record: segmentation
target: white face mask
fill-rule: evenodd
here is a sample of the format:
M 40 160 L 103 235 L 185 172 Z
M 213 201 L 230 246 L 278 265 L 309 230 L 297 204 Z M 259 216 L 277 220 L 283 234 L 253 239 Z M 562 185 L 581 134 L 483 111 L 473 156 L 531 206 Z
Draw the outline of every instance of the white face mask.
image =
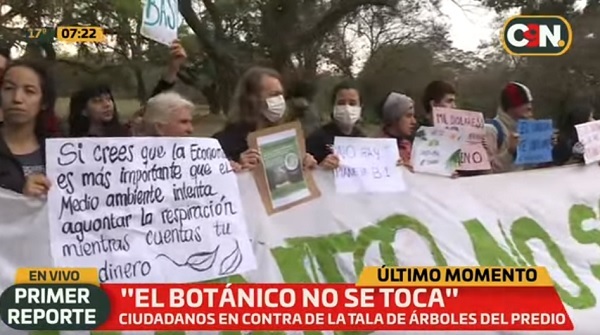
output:
M 361 115 L 361 106 L 341 105 L 335 105 L 333 116 L 336 121 L 343 125 L 348 126 L 352 126 L 360 119 Z
M 271 122 L 276 122 L 280 120 L 283 116 L 285 112 L 286 108 L 286 103 L 285 99 L 282 94 L 278 96 L 272 97 L 266 99 L 267 106 L 268 108 L 263 113 L 266 118 Z

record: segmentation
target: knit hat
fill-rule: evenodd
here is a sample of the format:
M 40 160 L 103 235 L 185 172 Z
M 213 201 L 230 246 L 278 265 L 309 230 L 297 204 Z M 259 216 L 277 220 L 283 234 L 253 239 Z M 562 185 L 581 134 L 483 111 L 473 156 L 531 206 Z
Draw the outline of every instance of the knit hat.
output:
M 533 99 L 529 88 L 522 84 L 517 82 L 511 82 L 505 86 L 501 93 L 501 106 L 504 111 L 509 110 L 507 109 L 518 107 L 533 101 Z
M 382 120 L 384 125 L 388 125 L 396 122 L 405 114 L 409 111 L 410 106 L 414 104 L 412 99 L 406 95 L 397 92 L 393 92 L 388 95 L 382 107 Z

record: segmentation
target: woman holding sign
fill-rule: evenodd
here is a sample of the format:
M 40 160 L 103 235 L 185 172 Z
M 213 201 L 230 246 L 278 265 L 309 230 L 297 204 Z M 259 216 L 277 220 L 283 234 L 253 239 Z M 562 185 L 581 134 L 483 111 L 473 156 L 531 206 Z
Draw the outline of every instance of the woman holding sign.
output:
M 335 87 L 332 98 L 333 108 L 332 121 L 319 129 L 307 138 L 306 145 L 308 152 L 313 155 L 319 165 L 327 169 L 336 169 L 339 165 L 339 157 L 333 152 L 332 148 L 335 138 L 343 136 L 350 137 L 366 137 L 362 130 L 359 129 L 356 124 L 360 120 L 362 111 L 360 93 L 357 85 L 353 82 L 342 82 Z
M 45 154 L 44 145 L 47 134 L 46 126 L 48 118 L 52 112 L 56 99 L 56 94 L 52 80 L 45 67 L 39 64 L 22 61 L 16 61 L 8 66 L 2 77 L 0 89 L 1 105 L 4 116 L 4 123 L 0 132 L 0 187 L 14 191 L 29 196 L 38 197 L 46 195 L 50 187 L 50 182 L 45 176 Z
M 280 74 L 273 69 L 261 67 L 253 67 L 244 74 L 239 81 L 235 90 L 228 122 L 224 129 L 213 135 L 220 143 L 223 150 L 230 160 L 240 163 L 245 170 L 252 170 L 257 166 L 260 160 L 260 155 L 257 149 L 250 149 L 247 140 L 250 133 L 280 124 L 286 111 L 286 102 Z M 305 167 L 313 167 L 316 163 L 311 155 L 307 153 L 303 162 Z

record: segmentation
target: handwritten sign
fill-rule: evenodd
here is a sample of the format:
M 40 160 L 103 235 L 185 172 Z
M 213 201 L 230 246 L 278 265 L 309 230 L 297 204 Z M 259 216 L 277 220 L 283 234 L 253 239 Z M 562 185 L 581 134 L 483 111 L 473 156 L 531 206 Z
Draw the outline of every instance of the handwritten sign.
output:
M 584 145 L 584 160 L 586 164 L 594 163 L 600 161 L 600 121 L 594 121 L 581 124 L 575 126 L 580 143 Z
M 460 158 L 461 148 L 464 142 L 461 138 L 460 133 L 454 130 L 431 127 L 420 127 L 416 132 L 412 147 L 411 164 L 415 172 L 432 174 L 450 177 L 456 171 L 460 164 Z
M 554 130 L 552 120 L 548 119 L 546 120 L 519 120 L 517 125 L 519 136 L 519 142 L 515 164 L 519 165 L 547 163 L 553 161 L 552 152 L 553 147 L 552 142 L 552 138 Z
M 181 17 L 179 13 L 177 0 L 145 0 L 142 16 L 143 19 L 140 31 L 141 35 L 155 41 L 169 46 L 177 39 L 178 33 L 178 29 L 182 22 Z
M 490 162 L 483 144 L 483 140 L 485 133 L 485 120 L 482 113 L 470 111 L 444 108 L 434 108 L 433 113 L 434 127 L 449 129 L 459 131 L 465 139 L 465 141 L 461 149 L 461 157 L 459 170 L 467 171 L 486 170 L 491 169 Z
M 396 166 L 400 156 L 395 139 L 356 138 L 346 137 L 336 137 L 334 141 L 334 151 L 340 158 L 340 165 L 335 172 L 335 184 L 338 193 L 379 193 L 402 192 L 407 189 L 401 170 Z
M 78 139 L 53 139 L 47 141 L 47 169 L 53 185 L 48 197 L 52 256 L 57 267 L 98 267 L 101 282 L 119 283 L 152 282 L 179 283 L 203 281 L 253 270 L 256 266 L 246 227 L 236 177 L 232 172 L 228 161 L 216 140 L 203 138 L 188 139 L 174 138 L 82 138 Z

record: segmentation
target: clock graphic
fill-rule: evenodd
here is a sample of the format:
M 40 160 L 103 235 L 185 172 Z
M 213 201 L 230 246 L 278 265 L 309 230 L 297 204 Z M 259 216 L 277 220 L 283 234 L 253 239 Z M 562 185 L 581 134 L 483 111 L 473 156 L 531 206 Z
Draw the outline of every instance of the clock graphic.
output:
M 56 39 L 61 42 L 82 43 L 104 42 L 105 39 L 104 30 L 102 27 L 92 26 L 62 26 L 56 28 Z

